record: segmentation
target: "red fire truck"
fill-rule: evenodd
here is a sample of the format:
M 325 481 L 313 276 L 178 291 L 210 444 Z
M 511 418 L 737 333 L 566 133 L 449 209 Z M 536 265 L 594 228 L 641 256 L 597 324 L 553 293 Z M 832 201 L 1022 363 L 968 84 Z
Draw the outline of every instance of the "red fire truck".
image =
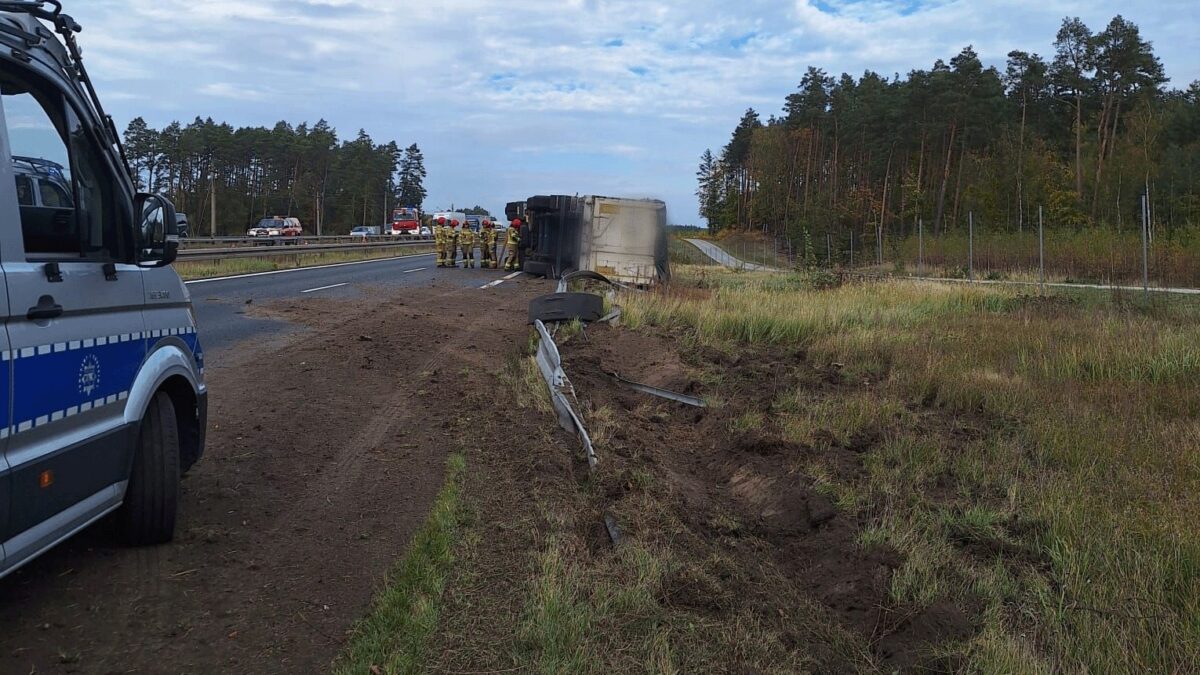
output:
M 385 229 L 384 234 L 394 236 L 418 236 L 420 232 L 420 214 L 419 209 L 412 207 L 398 207 L 392 213 L 391 222 Z

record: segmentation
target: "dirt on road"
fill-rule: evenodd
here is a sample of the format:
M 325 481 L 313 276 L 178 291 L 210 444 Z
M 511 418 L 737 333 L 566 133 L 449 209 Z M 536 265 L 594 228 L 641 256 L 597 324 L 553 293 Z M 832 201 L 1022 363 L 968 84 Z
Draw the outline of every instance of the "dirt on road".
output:
M 386 297 L 364 290 L 357 300 L 283 300 L 247 311 L 283 319 L 308 327 L 278 340 L 244 345 L 210 361 L 210 427 L 207 455 L 184 479 L 180 524 L 174 544 L 138 550 L 117 545 L 102 522 L 0 582 L 0 672 L 27 673 L 301 673 L 325 671 L 391 565 L 402 555 L 407 541 L 423 521 L 442 480 L 452 418 L 459 414 L 468 372 L 491 372 L 528 337 L 525 315 L 528 298 L 546 290 L 543 281 L 514 280 L 490 291 L 443 283 Z

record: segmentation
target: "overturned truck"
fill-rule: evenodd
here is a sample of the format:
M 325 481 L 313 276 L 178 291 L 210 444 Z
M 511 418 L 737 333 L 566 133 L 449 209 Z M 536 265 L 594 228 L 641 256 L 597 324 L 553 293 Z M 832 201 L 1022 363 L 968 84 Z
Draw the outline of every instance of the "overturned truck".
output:
M 509 219 L 520 218 L 524 223 L 521 240 L 521 262 L 523 271 L 540 276 L 559 278 L 568 273 L 581 270 L 594 271 L 614 280 L 630 284 L 643 285 L 667 281 L 670 277 L 665 203 L 658 200 L 616 198 L 597 196 L 540 195 L 506 205 L 506 215 Z

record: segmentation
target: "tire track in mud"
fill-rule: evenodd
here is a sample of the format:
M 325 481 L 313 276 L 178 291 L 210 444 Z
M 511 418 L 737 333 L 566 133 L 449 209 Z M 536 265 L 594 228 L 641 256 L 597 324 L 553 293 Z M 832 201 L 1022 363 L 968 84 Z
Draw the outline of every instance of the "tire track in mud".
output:
M 376 587 L 422 522 L 441 484 L 445 457 L 452 448 L 458 406 L 470 382 L 457 371 L 468 368 L 475 386 L 511 351 L 510 337 L 525 335 L 525 302 L 545 284 L 524 279 L 490 291 L 443 285 L 382 297 L 365 288 L 359 300 L 310 298 L 273 302 L 253 310 L 310 327 L 268 344 L 244 345 L 208 372 L 213 401 L 208 453 L 185 479 L 180 527 L 174 544 L 146 550 L 115 547 L 102 526 L 90 529 L 0 584 L 0 672 L 103 673 L 321 672 L 336 655 L 352 622 L 365 610 Z

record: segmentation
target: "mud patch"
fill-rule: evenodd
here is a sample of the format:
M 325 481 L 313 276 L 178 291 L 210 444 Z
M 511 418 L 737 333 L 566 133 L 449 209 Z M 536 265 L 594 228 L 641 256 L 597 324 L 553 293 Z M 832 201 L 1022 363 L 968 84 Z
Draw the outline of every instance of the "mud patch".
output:
M 893 573 L 904 561 L 892 548 L 859 543 L 864 524 L 838 510 L 833 495 L 822 490 L 804 468 L 815 459 L 849 482 L 863 476 L 863 459 L 882 439 L 870 429 L 841 444 L 825 442 L 812 447 L 790 441 L 774 424 L 771 409 L 780 392 L 803 388 L 815 390 L 846 385 L 810 362 L 802 351 L 764 348 L 761 353 L 733 355 L 709 348 L 680 355 L 679 337 L 664 331 L 634 331 L 595 325 L 560 346 L 566 371 L 574 383 L 588 422 L 613 426 L 608 415 L 618 415 L 617 429 L 597 448 L 601 460 L 593 482 L 626 526 L 626 535 L 684 550 L 684 561 L 665 579 L 660 597 L 666 605 L 702 615 L 729 618 L 749 613 L 766 623 L 784 616 L 803 616 L 810 601 L 820 608 L 820 616 L 807 616 L 802 622 L 825 623 L 856 637 L 862 667 L 901 670 L 944 667 L 933 655 L 945 644 L 966 639 L 973 633 L 973 610 L 944 601 L 929 607 L 898 606 L 889 594 Z M 724 403 L 701 411 L 628 390 L 608 376 L 615 371 L 628 378 L 695 395 L 719 397 Z M 787 648 L 818 656 L 820 672 L 851 670 L 846 652 L 807 639 Z M 634 489 L 630 475 L 649 476 L 647 489 Z M 723 373 L 718 385 L 705 385 L 705 371 Z M 647 516 L 647 499 L 668 513 Z M 821 630 L 788 628 L 810 637 Z M 745 429 L 748 412 L 755 428 Z

